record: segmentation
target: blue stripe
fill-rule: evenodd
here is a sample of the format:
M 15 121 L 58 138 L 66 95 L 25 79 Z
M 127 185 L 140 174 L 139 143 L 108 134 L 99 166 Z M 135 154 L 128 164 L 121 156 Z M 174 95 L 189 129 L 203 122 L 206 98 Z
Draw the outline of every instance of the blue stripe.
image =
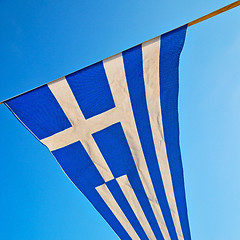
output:
M 178 102 L 179 78 L 178 73 L 179 61 L 179 57 L 183 47 L 187 26 L 187 25 L 184 26 L 166 34 L 161 37 L 160 62 L 160 95 L 162 115 L 164 134 L 168 158 L 172 179 L 175 196 L 181 224 L 182 229 L 185 240 L 189 240 L 191 239 L 189 226 L 187 212 L 184 184 L 183 174 L 183 170 L 180 152 L 179 141 L 179 134 L 178 111 Z
M 114 101 L 111 93 L 110 89 L 104 69 L 102 61 L 95 64 L 78 71 L 66 76 L 67 81 L 78 103 L 85 118 L 87 119 L 94 116 L 104 112 L 110 109 L 115 107 Z
M 148 240 L 148 238 L 142 227 L 139 222 L 134 213 L 132 209 L 124 195 L 120 187 L 115 179 L 106 183 L 109 189 L 113 195 L 115 199 L 127 218 L 140 238 L 142 240 Z
M 156 219 L 153 212 L 137 171 L 137 169 L 134 161 L 129 147 L 123 130 L 120 123 L 117 123 L 113 125 L 96 133 L 92 134 L 101 152 L 112 172 L 115 178 L 127 174 L 129 181 L 144 212 L 157 239 L 163 239 L 163 237 Z M 131 217 L 132 223 L 134 221 Z
M 95 189 L 97 186 L 102 185 L 104 181 L 93 163 L 85 150 L 80 142 L 77 142 L 52 152 L 56 159 L 59 163 L 65 172 L 72 181 L 77 187 L 88 199 L 114 230 L 121 239 L 131 240 L 130 236 L 127 233 L 114 215 Z
M 142 208 L 151 227 L 157 240 L 164 240 L 162 233 L 159 226 L 152 209 L 148 198 L 141 182 L 141 180 L 138 174 L 137 169 L 135 169 L 128 173 L 128 178 L 131 185 Z
M 132 240 L 131 238 L 120 223 L 114 215 L 107 205 L 102 199 L 98 193 L 95 189 L 89 189 L 89 185 L 88 187 L 86 183 L 85 185 L 80 188 L 79 188 L 82 192 L 92 204 L 96 209 L 102 216 L 107 222 L 110 226 L 116 233 L 119 237 L 121 239 Z
M 135 120 L 141 143 L 143 151 L 150 174 L 157 197 L 169 232 L 169 234 L 172 240 L 177 239 L 177 234 L 173 222 L 169 206 L 167 200 L 159 167 L 154 145 L 150 123 L 147 106 L 146 99 L 144 81 L 143 75 L 142 54 L 142 45 L 139 45 L 124 52 L 123 53 L 123 57 L 128 87 Z
M 48 137 L 56 133 L 64 130 L 72 126 L 71 125 L 65 114 L 47 85 L 38 88 L 25 94 L 7 101 L 6 103 L 9 107 L 28 128 L 40 139 Z

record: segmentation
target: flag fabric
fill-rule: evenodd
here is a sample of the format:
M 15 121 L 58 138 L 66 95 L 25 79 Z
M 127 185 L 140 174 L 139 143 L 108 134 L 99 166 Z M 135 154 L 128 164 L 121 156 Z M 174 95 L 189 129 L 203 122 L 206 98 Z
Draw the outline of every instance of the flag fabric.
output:
M 136 46 L 111 57 L 12 99 L 4 103 L 26 128 L 42 143 L 49 149 L 66 174 L 76 186 L 88 199 L 121 239 L 140 239 L 191 240 L 186 204 L 182 164 L 179 143 L 178 105 L 179 71 L 179 59 L 184 43 L 187 27 L 186 25 Z

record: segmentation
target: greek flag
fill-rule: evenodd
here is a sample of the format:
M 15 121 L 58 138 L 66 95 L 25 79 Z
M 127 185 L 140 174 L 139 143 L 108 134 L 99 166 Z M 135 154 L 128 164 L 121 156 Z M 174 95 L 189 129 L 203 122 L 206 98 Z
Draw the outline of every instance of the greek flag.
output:
M 178 106 L 178 73 L 179 59 L 184 43 L 187 26 L 183 26 L 111 57 L 12 99 L 4 103 L 26 128 L 43 144 L 49 149 L 66 174 L 76 186 L 86 197 L 108 223 L 120 238 L 125 240 L 132 239 L 137 240 L 142 239 L 191 240 L 188 220 L 184 186 L 183 173 L 179 144 Z

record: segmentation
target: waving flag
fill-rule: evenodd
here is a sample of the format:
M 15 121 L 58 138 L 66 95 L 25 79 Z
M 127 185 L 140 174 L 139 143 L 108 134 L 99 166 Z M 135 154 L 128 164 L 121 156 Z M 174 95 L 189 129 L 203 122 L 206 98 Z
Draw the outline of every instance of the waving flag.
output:
M 179 58 L 184 42 L 187 26 L 184 26 L 127 50 L 20 96 L 4 102 L 26 128 L 42 143 L 49 149 L 67 175 L 76 186 L 87 198 L 113 229 L 121 239 L 144 239 L 187 240 L 191 239 L 187 214 L 182 165 L 179 146 L 178 103 L 178 74 Z

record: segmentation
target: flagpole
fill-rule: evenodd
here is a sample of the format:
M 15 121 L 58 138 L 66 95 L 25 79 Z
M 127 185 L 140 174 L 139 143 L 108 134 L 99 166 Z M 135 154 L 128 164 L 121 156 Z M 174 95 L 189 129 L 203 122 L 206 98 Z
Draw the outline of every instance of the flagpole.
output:
M 188 23 L 188 27 L 192 26 L 198 23 L 202 22 L 215 16 L 227 11 L 236 7 L 240 5 L 240 0 L 237 1 L 232 3 L 215 11 L 204 16 L 192 21 Z
M 236 7 L 240 5 L 240 0 L 238 0 L 217 10 L 210 13 L 188 23 L 187 22 L 188 27 L 192 26 L 196 24 L 204 21 L 218 15 Z M 0 101 L 0 105 L 7 101 L 8 101 L 16 97 L 18 97 L 29 92 L 34 90 L 38 88 L 47 84 L 52 83 L 56 81 L 58 81 L 58 79 L 51 81 L 47 83 L 37 87 L 25 92 L 15 96 L 7 99 L 1 102 Z M 168 31 L 169 32 L 173 30 Z M 185 23 L 184 25 L 186 25 Z

